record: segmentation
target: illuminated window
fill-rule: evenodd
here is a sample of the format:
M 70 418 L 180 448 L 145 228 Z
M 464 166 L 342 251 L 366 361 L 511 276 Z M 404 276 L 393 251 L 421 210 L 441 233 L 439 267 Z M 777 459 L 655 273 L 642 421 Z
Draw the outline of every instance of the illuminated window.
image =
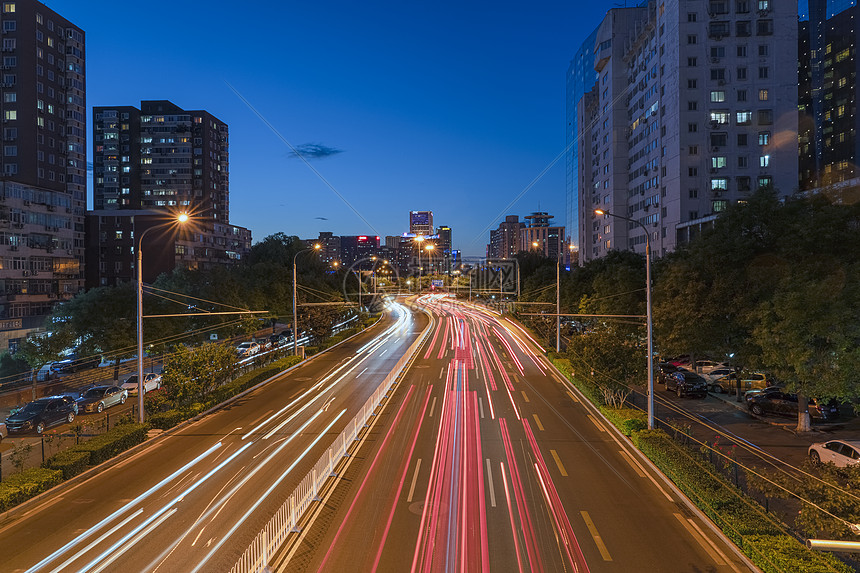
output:
M 738 125 L 746 125 L 750 124 L 752 117 L 752 111 L 737 111 L 736 114 L 736 120 Z
M 710 120 L 712 123 L 723 124 L 729 124 L 729 111 L 710 111 Z
M 759 92 L 759 101 L 768 101 L 769 97 L 769 93 L 767 89 L 760 89 Z
M 711 158 L 712 168 L 723 168 L 727 166 L 727 158 L 724 156 L 716 156 Z
M 7 120 L 16 120 L 17 118 L 17 111 L 15 110 L 6 110 L 4 114 L 4 118 Z
M 849 50 L 850 49 L 846 48 L 835 55 L 836 62 L 841 62 L 848 58 L 849 58 Z
M 713 103 L 724 102 L 725 100 L 726 94 L 724 90 L 715 90 L 710 92 L 710 101 Z
M 764 155 L 760 157 L 760 167 L 767 167 L 769 166 L 769 162 L 770 156 L 768 155 Z
M 16 9 L 15 3 L 8 3 L 8 2 L 3 4 L 3 9 L 4 13 L 13 13 L 17 10 Z
M 727 191 L 728 179 L 723 177 L 718 178 L 711 178 L 711 187 L 712 191 Z

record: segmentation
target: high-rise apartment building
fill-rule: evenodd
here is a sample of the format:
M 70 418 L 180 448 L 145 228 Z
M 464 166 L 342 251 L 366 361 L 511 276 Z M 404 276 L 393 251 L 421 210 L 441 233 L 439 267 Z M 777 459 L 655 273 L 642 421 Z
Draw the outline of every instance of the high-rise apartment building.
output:
M 608 216 L 594 215 L 597 208 L 641 222 L 648 229 L 653 255 L 663 255 L 711 224 L 729 203 L 740 201 L 759 187 L 772 187 L 784 196 L 793 193 L 797 186 L 797 3 L 768 0 L 710 0 L 699 2 L 679 0 L 651 0 L 636 7 L 611 9 L 595 32 L 593 55 L 596 82 L 580 100 L 566 103 L 576 109 L 579 146 L 577 161 L 580 262 L 603 256 L 611 249 L 644 251 L 646 236 L 639 225 Z
M 799 26 L 799 96 L 800 128 L 799 138 L 800 186 L 802 190 L 824 192 L 837 201 L 855 202 L 860 199 L 860 174 L 857 163 L 860 143 L 857 131 L 860 126 L 856 106 L 858 83 L 857 75 L 860 70 L 856 49 L 860 34 L 856 24 L 860 14 L 856 1 L 842 0 L 809 0 L 808 7 L 801 15 Z
M 493 259 L 513 259 L 521 249 L 520 242 L 520 230 L 524 228 L 525 224 L 519 221 L 519 215 L 508 215 L 503 222 L 499 224 L 498 228 L 490 231 L 490 241 L 487 247 L 487 257 Z
M 86 99 L 85 36 L 82 30 L 43 4 L 34 0 L 0 2 L 0 26 L 2 46 L 2 69 L 0 73 L 0 111 L 2 118 L 3 149 L 0 158 L 0 244 L 2 263 L 0 267 L 0 349 L 14 348 L 22 337 L 40 327 L 56 302 L 70 298 L 83 288 L 84 215 L 86 208 Z
M 134 277 L 136 237 L 159 220 L 166 220 L 181 212 L 187 212 L 191 218 L 188 228 L 174 234 L 152 233 L 146 235 L 143 249 L 149 254 L 143 268 L 145 280 L 152 280 L 154 269 L 167 272 L 176 267 L 203 269 L 220 264 L 230 264 L 242 258 L 251 246 L 251 235 L 248 229 L 229 224 L 229 155 L 228 126 L 210 113 L 200 110 L 186 111 L 167 100 L 141 101 L 140 109 L 130 106 L 100 106 L 93 109 L 94 210 L 88 213 L 88 258 L 92 264 L 87 273 L 87 287 L 114 285 Z
M 566 142 L 565 155 L 566 177 L 566 228 L 569 235 L 567 242 L 578 247 L 580 219 L 578 196 L 580 184 L 578 158 L 582 134 L 590 130 L 579 128 L 576 103 L 580 101 L 585 93 L 590 90 L 597 80 L 593 57 L 595 30 L 584 41 L 571 61 L 566 76 Z
M 130 106 L 94 107 L 94 210 L 168 208 L 186 211 L 197 220 L 229 222 L 229 159 L 228 126 L 206 111 L 187 111 L 166 100 L 142 101 L 140 110 Z

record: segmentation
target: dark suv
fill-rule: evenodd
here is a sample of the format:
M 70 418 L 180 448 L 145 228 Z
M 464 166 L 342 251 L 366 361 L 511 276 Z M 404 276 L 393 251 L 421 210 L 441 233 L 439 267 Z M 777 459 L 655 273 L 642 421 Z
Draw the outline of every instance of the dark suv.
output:
M 33 432 L 40 434 L 48 427 L 68 422 L 73 422 L 77 413 L 78 406 L 70 396 L 49 396 L 29 403 L 6 418 L 6 426 L 9 433 L 16 433 Z
M 747 395 L 747 402 L 750 412 L 755 415 L 773 414 L 797 417 L 799 408 L 797 395 L 784 392 L 777 388 Z M 812 421 L 830 421 L 839 417 L 839 411 L 838 404 L 833 400 L 818 400 L 810 397 L 807 410 Z
M 675 391 L 678 397 L 682 397 L 686 396 L 704 398 L 707 396 L 707 384 L 703 377 L 693 372 L 685 370 L 679 370 L 666 376 L 666 391 Z

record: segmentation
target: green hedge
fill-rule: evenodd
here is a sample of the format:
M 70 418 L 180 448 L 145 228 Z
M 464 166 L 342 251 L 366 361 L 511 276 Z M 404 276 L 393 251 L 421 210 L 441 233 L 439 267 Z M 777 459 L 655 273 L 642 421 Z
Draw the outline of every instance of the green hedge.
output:
M 97 465 L 111 458 L 128 449 L 145 441 L 149 427 L 149 424 L 124 424 L 117 426 L 105 433 L 91 439 L 70 449 L 89 453 L 88 464 L 92 466 Z
M 720 476 L 709 462 L 676 442 L 662 430 L 647 430 L 647 418 L 644 412 L 627 408 L 617 409 L 601 406 L 600 394 L 594 385 L 574 377 L 569 360 L 562 358 L 551 358 L 553 364 L 600 409 L 604 416 L 623 433 L 688 497 L 765 573 L 851 573 L 853 569 L 830 554 L 812 551 L 788 533 L 760 508 L 757 502 L 747 497 L 732 484 Z
M 45 468 L 57 470 L 61 471 L 63 479 L 69 479 L 82 472 L 87 468 L 90 455 L 88 452 L 73 449 L 69 449 L 60 452 L 49 458 L 42 464 Z
M 717 474 L 706 460 L 700 459 L 686 448 L 676 443 L 663 430 L 647 430 L 632 433 L 632 442 L 699 507 L 759 568 L 768 573 L 792 573 L 843 572 L 848 573 L 854 570 L 831 555 L 809 550 L 795 538 L 789 535 L 771 518 L 764 513 L 754 500 L 745 497 L 737 488 Z
M 600 406 L 599 408 L 606 418 L 610 420 L 624 435 L 631 436 L 633 433 L 647 429 L 647 414 L 643 411 L 630 408 L 612 408 L 605 406 Z
M 5 479 L 0 485 L 0 512 L 5 511 L 61 483 L 63 479 L 63 474 L 61 470 L 42 468 L 30 468 Z

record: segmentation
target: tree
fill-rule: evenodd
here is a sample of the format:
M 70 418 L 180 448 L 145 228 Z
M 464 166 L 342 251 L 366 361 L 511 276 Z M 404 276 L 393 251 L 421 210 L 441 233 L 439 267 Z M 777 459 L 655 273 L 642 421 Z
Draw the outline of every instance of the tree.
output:
M 203 402 L 211 392 L 232 378 L 237 359 L 235 350 L 226 344 L 212 343 L 205 343 L 199 346 L 191 348 L 179 344 L 166 360 L 162 382 L 168 398 L 178 407 L 184 407 L 196 402 Z
M 646 357 L 647 353 L 641 333 L 624 326 L 614 325 L 605 325 L 580 335 L 571 336 L 568 345 L 567 356 L 577 375 L 588 380 L 599 388 L 605 404 L 617 408 L 622 406 L 632 390 L 631 386 L 641 382 L 647 371 Z

